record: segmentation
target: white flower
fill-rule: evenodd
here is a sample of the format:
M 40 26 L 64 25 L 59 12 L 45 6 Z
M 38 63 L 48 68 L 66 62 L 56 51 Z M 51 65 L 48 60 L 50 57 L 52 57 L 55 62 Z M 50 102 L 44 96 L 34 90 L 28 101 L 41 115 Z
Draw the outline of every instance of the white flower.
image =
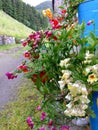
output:
M 68 64 L 69 60 L 70 62 L 70 58 L 65 58 L 67 59 L 61 60 L 60 65 L 62 67 L 64 66 L 67 67 L 71 64 Z
M 84 72 L 85 75 L 87 75 L 91 72 L 92 68 L 92 66 L 90 66 L 86 68 Z
M 88 77 L 87 81 L 92 84 L 93 83 L 97 81 L 98 81 L 98 80 L 97 76 L 93 73 L 94 74 L 90 74 Z
M 65 80 L 66 80 L 71 76 L 72 72 L 67 70 L 66 70 L 62 72 L 64 73 L 63 74 L 62 79 Z
M 81 87 L 81 93 L 84 95 L 88 95 L 88 92 L 86 87 Z
M 94 56 L 94 54 L 90 54 L 89 49 L 86 53 L 85 59 L 87 60 L 93 58 Z
M 97 64 L 93 66 L 92 65 L 92 70 L 94 73 L 98 73 L 98 64 Z
M 65 85 L 67 83 L 63 81 L 65 80 L 62 80 L 58 81 L 58 82 L 60 86 L 59 86 L 62 91 Z
M 70 100 L 72 99 L 71 95 L 68 93 L 65 97 L 65 99 Z
M 83 103 L 84 105 L 84 103 L 88 104 L 90 101 L 86 95 L 81 95 L 79 98 L 82 104 Z
M 88 105 L 84 104 L 81 105 L 81 106 L 83 110 L 86 110 L 88 107 Z
M 82 62 L 85 64 L 89 64 L 93 61 L 91 60 L 86 60 Z

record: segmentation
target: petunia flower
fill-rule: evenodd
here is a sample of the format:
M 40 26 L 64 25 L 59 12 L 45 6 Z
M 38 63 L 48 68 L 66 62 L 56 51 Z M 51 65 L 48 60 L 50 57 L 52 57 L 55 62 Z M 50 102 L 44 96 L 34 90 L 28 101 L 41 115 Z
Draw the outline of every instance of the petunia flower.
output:
M 42 127 L 37 130 L 46 130 L 44 129 L 46 128 Z
M 41 110 L 41 106 L 39 104 L 37 107 L 38 112 L 39 111 Z
M 46 112 L 42 112 L 40 118 L 41 122 L 42 121 L 46 118 L 47 115 Z
M 33 122 L 31 117 L 28 117 L 26 121 L 27 121 L 27 123 L 30 128 L 30 130 L 33 130 L 34 124 L 34 122 Z
M 50 128 L 53 124 L 53 120 L 50 119 L 48 123 L 48 125 Z
M 14 73 L 8 72 L 5 74 L 8 78 L 8 79 L 12 79 L 17 78 L 17 75 L 12 74 Z
M 88 21 L 87 24 L 88 26 L 92 24 L 93 23 L 95 22 L 92 20 Z
M 67 125 L 63 125 L 61 128 L 61 130 L 69 130 L 70 127 Z

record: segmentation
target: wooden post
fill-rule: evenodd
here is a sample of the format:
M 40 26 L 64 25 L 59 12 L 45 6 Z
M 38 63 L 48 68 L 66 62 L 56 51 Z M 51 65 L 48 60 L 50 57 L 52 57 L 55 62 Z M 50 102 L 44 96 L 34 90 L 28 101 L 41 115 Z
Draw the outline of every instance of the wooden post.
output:
M 52 0 L 53 7 L 54 13 L 60 13 L 60 8 L 58 8 L 64 4 L 64 0 Z

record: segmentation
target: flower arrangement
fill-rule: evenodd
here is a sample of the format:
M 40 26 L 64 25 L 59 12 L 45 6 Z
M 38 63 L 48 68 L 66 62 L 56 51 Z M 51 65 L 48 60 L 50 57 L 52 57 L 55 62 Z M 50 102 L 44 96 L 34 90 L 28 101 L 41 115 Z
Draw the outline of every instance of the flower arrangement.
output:
M 59 130 L 57 129 L 65 130 L 69 130 L 69 126 L 68 126 L 64 119 L 72 119 L 76 117 L 83 117 L 91 115 L 94 116 L 94 114 L 91 109 L 92 99 L 92 95 L 93 91 L 98 91 L 98 57 L 96 54 L 96 47 L 98 42 L 98 38 L 94 32 L 90 32 L 90 35 L 84 37 L 85 26 L 91 25 L 89 24 L 94 24 L 94 21 L 90 20 L 86 25 L 84 22 L 80 25 L 74 22 L 70 24 L 66 19 L 68 15 L 67 10 L 63 9 L 59 15 L 59 16 L 54 17 L 50 9 L 48 9 L 43 11 L 44 15 L 48 16 L 51 27 L 47 30 L 43 31 L 43 30 L 38 31 L 30 34 L 26 40 L 22 42 L 22 46 L 29 46 L 29 50 L 24 53 L 24 57 L 27 58 L 27 62 L 25 61 L 19 66 L 16 71 L 12 73 L 8 71 L 6 74 L 9 79 L 17 78 L 17 74 L 23 72 L 26 78 L 30 78 L 34 85 L 43 96 L 43 101 L 38 107 L 38 111 L 42 111 L 40 118 L 41 123 L 46 124 L 38 130 L 45 130 L 45 126 L 47 125 L 49 129 L 54 130 Z M 30 117 L 27 118 L 27 123 L 31 130 L 35 129 L 34 123 Z

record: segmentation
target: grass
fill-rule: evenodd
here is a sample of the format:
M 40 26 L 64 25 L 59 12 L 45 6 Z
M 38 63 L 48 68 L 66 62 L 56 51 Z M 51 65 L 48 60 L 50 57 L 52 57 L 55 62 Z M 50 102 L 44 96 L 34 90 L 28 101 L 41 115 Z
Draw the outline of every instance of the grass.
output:
M 0 9 L 0 35 L 5 35 L 14 36 L 16 38 L 26 38 L 33 30 L 27 27 L 23 24 L 14 19 L 2 11 Z
M 15 102 L 11 103 L 7 106 L 7 109 L 3 111 L 0 115 L 1 116 L 0 121 L 0 130 L 29 130 L 29 129 L 26 122 L 26 118 L 29 116 L 34 114 L 34 110 L 38 105 L 40 102 L 39 98 L 40 100 L 39 94 L 37 90 L 33 88 L 33 86 L 32 82 L 31 82 L 27 80 L 26 80 L 21 84 L 21 88 L 19 90 L 18 95 L 17 99 L 18 98 Z

